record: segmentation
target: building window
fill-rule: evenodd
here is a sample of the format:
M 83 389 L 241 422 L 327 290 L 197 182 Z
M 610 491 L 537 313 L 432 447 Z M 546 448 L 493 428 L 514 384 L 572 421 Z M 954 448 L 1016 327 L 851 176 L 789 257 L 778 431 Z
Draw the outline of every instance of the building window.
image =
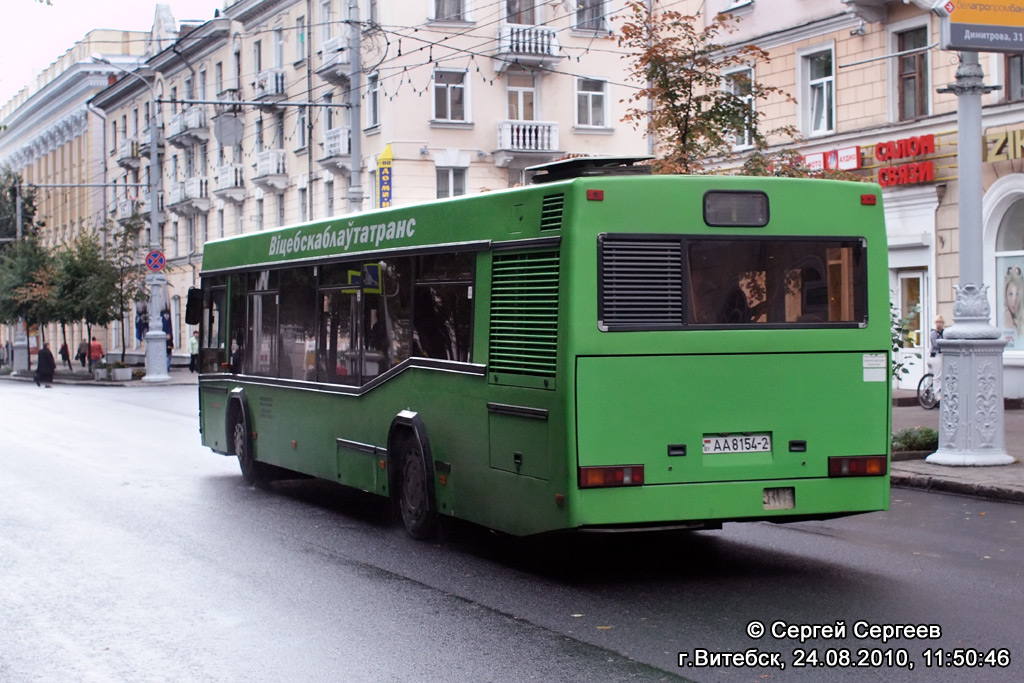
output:
M 434 15 L 433 19 L 441 21 L 461 21 L 466 20 L 464 4 L 463 0 L 434 0 Z
M 283 29 L 275 29 L 273 32 L 274 66 L 279 67 L 283 66 L 284 60 L 284 34 Z
M 805 90 L 807 94 L 806 101 L 808 121 L 807 129 L 809 134 L 820 134 L 834 132 L 834 82 L 833 55 L 831 49 L 805 56 L 804 63 L 807 78 Z
M 307 109 L 304 105 L 297 108 L 296 125 L 296 150 L 304 150 L 307 145 Z
M 296 52 L 295 61 L 299 62 L 305 59 L 306 55 L 306 38 L 305 17 L 298 17 L 296 21 L 296 33 L 297 37 L 296 44 Z
M 530 121 L 535 120 L 535 104 L 536 88 L 533 74 L 524 70 L 515 71 L 510 69 L 506 76 L 507 109 L 508 119 L 515 121 Z
M 899 120 L 906 120 L 918 118 L 926 115 L 928 106 L 927 77 L 928 59 L 927 51 L 922 48 L 927 48 L 927 27 L 921 27 L 897 34 L 897 48 L 900 53 L 921 48 L 921 51 L 899 57 L 898 62 L 898 86 Z
M 369 196 L 371 204 L 370 208 L 377 208 L 380 206 L 379 197 L 379 186 L 377 180 L 377 171 L 374 169 L 368 171 L 368 180 L 370 188 Z
M 283 193 L 277 195 L 277 226 L 280 227 L 285 225 L 285 197 Z
M 1009 341 L 1008 350 L 1024 351 L 1024 199 L 1018 199 L 1009 208 L 1001 220 L 996 237 L 995 249 L 996 271 L 996 308 L 998 312 L 996 319 L 997 326 Z
M 1024 55 L 1018 54 L 1006 55 L 1006 81 L 1005 90 L 1008 101 L 1016 101 L 1024 99 Z
M 332 38 L 332 23 L 333 19 L 332 4 L 332 0 L 324 0 L 321 4 L 320 18 L 321 22 L 321 38 L 322 42 L 326 42 Z
M 223 209 L 218 209 L 217 214 L 217 238 L 223 238 L 225 233 L 225 213 Z
M 325 217 L 329 218 L 334 215 L 334 181 L 326 181 L 324 187 Z
M 752 93 L 753 75 L 753 69 L 744 69 L 726 75 L 725 81 L 727 90 L 738 99 L 737 105 L 742 107 L 744 126 L 738 127 L 734 135 L 734 147 L 748 147 L 753 145 L 752 129 L 754 109 L 754 101 Z
M 367 121 L 368 127 L 374 127 L 379 125 L 380 121 L 380 113 L 379 109 L 380 103 L 379 79 L 377 75 L 373 74 L 368 77 L 367 88 Z
M 536 23 L 535 18 L 535 5 L 538 0 L 508 0 L 507 5 L 507 20 L 509 23 L 523 25 L 532 25 Z
M 257 213 L 256 217 L 257 225 L 257 231 L 264 231 L 264 198 L 259 198 L 256 203 L 257 205 Z
M 578 126 L 587 127 L 604 127 L 606 123 L 605 106 L 606 106 L 605 81 L 577 78 L 576 83 L 576 122 Z
M 585 30 L 599 31 L 604 29 L 604 0 L 577 0 L 576 5 L 576 11 L 575 28 Z
M 442 198 L 458 196 L 466 194 L 466 168 L 438 168 L 436 173 L 437 177 L 437 197 Z
M 304 222 L 308 220 L 307 206 L 308 198 L 308 192 L 307 188 L 299 188 L 300 217 L 300 221 Z
M 434 76 L 434 119 L 444 121 L 467 121 L 465 107 L 466 100 L 465 93 L 465 72 L 435 71 Z

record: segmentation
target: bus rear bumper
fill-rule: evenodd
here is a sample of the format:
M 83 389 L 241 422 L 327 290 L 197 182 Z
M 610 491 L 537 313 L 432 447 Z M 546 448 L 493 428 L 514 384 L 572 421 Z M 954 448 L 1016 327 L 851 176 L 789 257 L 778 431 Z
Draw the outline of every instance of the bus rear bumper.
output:
M 789 522 L 816 519 L 822 519 L 889 509 L 889 476 L 865 477 L 713 482 L 709 483 L 669 484 L 583 490 L 576 492 L 577 499 L 571 510 L 572 526 L 576 528 L 607 529 L 645 528 L 654 525 L 691 525 L 709 528 L 726 521 L 757 521 Z M 792 489 L 792 507 L 778 509 L 779 495 L 765 492 Z

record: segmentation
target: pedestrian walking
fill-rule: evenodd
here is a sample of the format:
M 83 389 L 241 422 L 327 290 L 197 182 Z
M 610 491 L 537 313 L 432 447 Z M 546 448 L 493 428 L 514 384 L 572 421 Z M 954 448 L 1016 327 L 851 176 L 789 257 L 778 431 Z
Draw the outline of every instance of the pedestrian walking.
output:
M 102 360 L 104 356 L 104 351 L 102 346 L 94 336 L 92 339 L 88 347 L 88 355 L 90 367 Z
M 67 366 L 69 370 L 73 370 L 68 346 L 66 342 L 64 342 L 59 350 L 59 354 L 62 360 L 62 364 Z
M 90 344 L 84 337 L 78 348 L 76 357 L 80 362 L 82 367 L 85 368 L 89 357 Z
M 929 338 L 929 358 L 927 364 L 929 370 L 933 375 L 933 385 L 936 395 L 939 395 L 941 389 L 942 367 L 942 359 L 941 350 L 936 342 L 943 337 L 944 323 L 944 319 L 942 315 L 937 315 L 934 320 L 935 327 L 930 331 Z
M 189 368 L 191 373 L 195 373 L 199 372 L 199 332 L 197 329 L 193 334 L 188 343 L 188 351 L 190 355 L 190 363 Z
M 49 389 L 52 386 L 53 378 L 56 367 L 55 359 L 51 351 L 49 342 L 44 342 L 43 348 L 39 352 L 37 358 L 37 367 L 35 375 L 35 381 L 38 386 L 42 385 Z

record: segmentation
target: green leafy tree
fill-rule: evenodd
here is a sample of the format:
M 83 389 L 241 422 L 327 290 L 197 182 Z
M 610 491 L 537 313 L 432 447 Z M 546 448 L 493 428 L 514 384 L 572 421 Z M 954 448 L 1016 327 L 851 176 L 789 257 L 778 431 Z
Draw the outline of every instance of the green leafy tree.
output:
M 730 14 L 719 14 L 702 26 L 705 18 L 668 10 L 652 13 L 644 0 L 631 0 L 627 5 L 619 43 L 629 52 L 631 79 L 642 85 L 625 101 L 629 106 L 624 119 L 657 139 L 662 156 L 652 164 L 656 173 L 700 173 L 709 161 L 737 158 L 734 149 L 739 135 L 744 143 L 764 149 L 769 135 L 793 133 L 788 127 L 763 132 L 760 124 L 763 114 L 757 110 L 756 103 L 777 95 L 792 100 L 782 89 L 758 83 L 741 74 L 750 72 L 740 70 L 768 60 L 768 53 L 755 46 L 729 48 L 717 41 L 735 29 L 737 21 Z
M 113 240 L 105 257 L 112 270 L 112 286 L 109 292 L 109 318 L 103 324 L 123 318 L 136 301 L 147 299 L 149 291 L 146 282 L 146 274 L 142 263 L 144 247 L 139 240 L 144 224 L 140 216 L 136 214 L 118 230 L 108 223 L 104 230 Z M 121 325 L 121 362 L 124 363 L 127 338 L 126 331 L 127 325 Z
M 0 238 L 7 241 L 0 242 L 0 246 L 12 244 L 17 235 L 17 204 L 18 186 L 21 182 L 21 176 L 9 168 L 0 169 Z M 26 236 L 35 234 L 36 196 L 34 190 L 30 187 L 22 185 L 21 189 L 22 203 L 22 233 Z
M 56 272 L 54 283 L 54 319 L 61 324 L 62 338 L 67 343 L 66 324 L 85 320 L 87 327 L 87 338 L 91 337 L 93 324 L 106 324 L 112 320 L 110 312 L 114 305 L 114 293 L 116 289 L 116 272 L 111 261 L 106 257 L 94 231 L 82 230 L 73 241 L 57 252 L 55 256 Z
M 27 328 L 36 325 L 42 326 L 53 320 L 54 311 L 53 297 L 55 270 L 51 254 L 33 237 L 11 244 L 0 256 L 0 322 L 11 324 L 25 324 Z

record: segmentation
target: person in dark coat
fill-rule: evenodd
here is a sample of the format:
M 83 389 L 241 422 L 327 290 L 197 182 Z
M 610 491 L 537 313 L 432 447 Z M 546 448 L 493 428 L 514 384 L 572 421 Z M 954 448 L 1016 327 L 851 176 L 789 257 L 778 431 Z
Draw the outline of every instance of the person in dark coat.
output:
M 59 351 L 59 354 L 62 360 L 62 364 L 66 364 L 69 370 L 73 370 L 73 367 L 71 361 L 69 349 L 66 342 L 62 344 L 62 345 Z
M 56 366 L 54 357 L 49 347 L 49 342 L 44 342 L 43 348 L 39 351 L 37 359 L 37 367 L 35 380 L 37 385 L 44 385 L 48 388 L 51 387 Z

